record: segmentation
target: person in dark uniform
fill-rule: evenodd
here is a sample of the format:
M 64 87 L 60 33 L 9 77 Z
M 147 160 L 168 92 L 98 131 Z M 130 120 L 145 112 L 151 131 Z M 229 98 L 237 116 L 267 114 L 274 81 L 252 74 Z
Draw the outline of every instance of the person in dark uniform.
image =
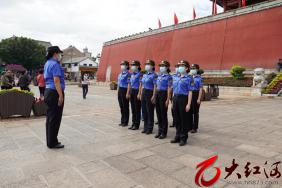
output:
M 169 73 L 170 71 L 169 66 L 170 68 L 170 64 L 168 61 L 164 60 L 159 64 L 160 68 L 160 72 L 157 79 L 156 90 L 157 88 L 156 95 L 156 101 L 155 99 L 157 117 L 158 121 L 158 125 L 159 129 L 157 135 L 156 133 L 155 138 L 163 139 L 166 138 L 167 134 L 168 124 L 167 112 L 170 98 L 171 95 L 172 77 Z
M 173 143 L 179 143 L 180 146 L 184 146 L 187 142 L 188 137 L 188 133 L 191 129 L 192 125 L 191 124 L 191 109 L 190 111 L 191 105 L 192 95 L 191 84 L 192 80 L 191 76 L 188 75 L 189 69 L 190 67 L 188 62 L 184 60 L 182 60 L 178 63 L 179 67 L 178 70 L 180 74 L 180 76 L 175 79 L 173 85 L 174 83 L 173 90 L 174 94 L 173 99 L 173 108 L 175 112 L 176 126 L 176 134 L 175 138 L 170 142 Z
M 118 77 L 118 100 L 120 108 L 121 116 L 121 123 L 118 125 L 123 127 L 128 126 L 129 118 L 129 101 L 130 95 L 129 90 L 130 92 L 130 83 L 129 85 L 131 75 L 129 71 L 129 62 L 127 61 L 122 61 L 120 65 L 121 65 L 121 72 Z
M 154 123 L 154 107 L 155 97 L 156 85 L 157 75 L 155 72 L 155 62 L 152 60 L 147 60 L 145 66 L 146 74 L 143 75 L 139 92 L 138 96 L 139 100 L 141 97 L 141 102 L 142 112 L 144 119 L 144 128 L 142 132 L 148 134 L 152 134 Z
M 139 89 L 141 80 L 142 78 L 142 73 L 139 71 L 141 71 L 140 62 L 136 60 L 133 60 L 131 66 L 131 70 L 132 72 L 129 84 L 130 84 L 130 99 L 132 115 L 132 126 L 128 128 L 132 130 L 138 130 L 140 125 L 141 113 L 141 102 L 138 98 Z
M 169 126 L 171 127 L 175 127 L 176 125 L 175 126 L 176 122 L 174 113 L 173 104 L 171 107 L 172 120 L 173 119 L 172 125 Z M 173 81 L 180 75 L 178 71 L 178 65 L 179 64 L 175 65 L 175 72 L 172 76 Z M 172 102 L 173 94 L 173 85 L 172 85 L 171 100 Z M 173 83 L 175 83 L 174 81 Z
M 198 73 L 199 69 L 199 65 L 197 64 L 192 64 L 191 67 L 190 74 L 193 78 L 192 95 L 192 128 L 191 133 L 197 133 L 199 121 L 199 111 L 203 89 L 202 82 L 202 78 Z
M 57 138 L 59 130 L 62 117 L 63 110 L 64 104 L 64 91 L 65 87 L 64 78 L 64 73 L 60 64 L 63 52 L 60 50 L 58 46 L 52 46 L 47 49 L 47 61 L 44 67 L 44 76 L 46 88 L 44 95 L 44 100 L 47 106 L 46 125 L 46 132 L 47 146 L 50 148 L 64 148 L 64 146 L 59 142 Z

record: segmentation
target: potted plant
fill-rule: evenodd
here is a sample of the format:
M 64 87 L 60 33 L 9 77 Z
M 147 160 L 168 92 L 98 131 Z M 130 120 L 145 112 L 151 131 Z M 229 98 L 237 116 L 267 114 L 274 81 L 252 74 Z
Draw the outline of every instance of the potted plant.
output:
M 36 116 L 42 116 L 46 115 L 47 110 L 47 106 L 42 98 L 36 98 L 32 107 L 33 110 L 33 114 Z
M 7 90 L 1 90 L 0 93 L 0 115 L 2 118 L 6 118 L 10 116 L 17 115 L 21 115 L 25 117 L 29 117 L 31 112 L 33 101 L 34 103 L 34 94 L 31 92 L 21 90 L 17 89 L 11 89 Z
M 117 90 L 117 83 L 114 81 L 113 80 L 110 84 L 110 89 L 113 90 Z

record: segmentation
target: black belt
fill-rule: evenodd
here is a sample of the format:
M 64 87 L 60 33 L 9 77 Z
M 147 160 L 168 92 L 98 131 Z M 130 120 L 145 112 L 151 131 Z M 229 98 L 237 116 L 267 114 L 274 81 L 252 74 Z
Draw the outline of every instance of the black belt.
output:
M 180 94 L 174 94 L 174 97 L 188 97 L 188 95 Z
M 157 93 L 167 93 L 167 90 L 157 90 Z

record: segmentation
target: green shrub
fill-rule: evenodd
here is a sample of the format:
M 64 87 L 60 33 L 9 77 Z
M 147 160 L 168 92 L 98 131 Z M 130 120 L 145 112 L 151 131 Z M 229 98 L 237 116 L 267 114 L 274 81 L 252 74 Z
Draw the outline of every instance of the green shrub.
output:
M 272 81 L 277 75 L 277 74 L 273 72 L 271 73 L 268 75 L 267 74 L 266 80 L 268 84 L 272 82 Z
M 34 96 L 34 93 L 28 91 L 22 90 L 15 88 L 13 88 L 11 89 L 6 90 L 6 89 L 0 91 L 0 95 L 11 92 L 19 92 L 28 94 Z
M 199 75 L 201 75 L 205 72 L 204 71 L 203 69 L 199 69 L 198 72 Z
M 233 78 L 238 80 L 239 79 L 243 79 L 244 77 L 244 73 L 243 73 L 245 70 L 245 68 L 237 65 L 234 65 L 231 69 L 231 70 L 230 72 Z

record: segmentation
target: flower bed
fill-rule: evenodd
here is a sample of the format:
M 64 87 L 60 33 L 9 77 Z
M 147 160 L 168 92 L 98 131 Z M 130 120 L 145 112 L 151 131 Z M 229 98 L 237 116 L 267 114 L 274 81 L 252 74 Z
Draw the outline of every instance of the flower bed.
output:
M 36 98 L 32 107 L 33 111 L 33 114 L 36 116 L 42 116 L 46 115 L 47 110 L 47 106 L 44 101 L 44 99 L 43 101 L 40 97 L 39 99 Z
M 231 77 L 210 77 L 208 78 L 203 78 L 203 81 L 204 85 L 215 85 L 222 86 L 239 87 L 251 87 L 253 82 L 253 78 L 251 77 L 246 77 L 242 79 L 235 79 Z
M 25 117 L 29 117 L 31 113 L 32 106 L 34 101 L 33 93 L 32 92 L 24 91 L 17 89 L 11 89 L 7 90 L 1 90 L 0 93 L 0 114 L 1 118 L 6 118 L 10 116 L 16 115 L 20 115 Z

